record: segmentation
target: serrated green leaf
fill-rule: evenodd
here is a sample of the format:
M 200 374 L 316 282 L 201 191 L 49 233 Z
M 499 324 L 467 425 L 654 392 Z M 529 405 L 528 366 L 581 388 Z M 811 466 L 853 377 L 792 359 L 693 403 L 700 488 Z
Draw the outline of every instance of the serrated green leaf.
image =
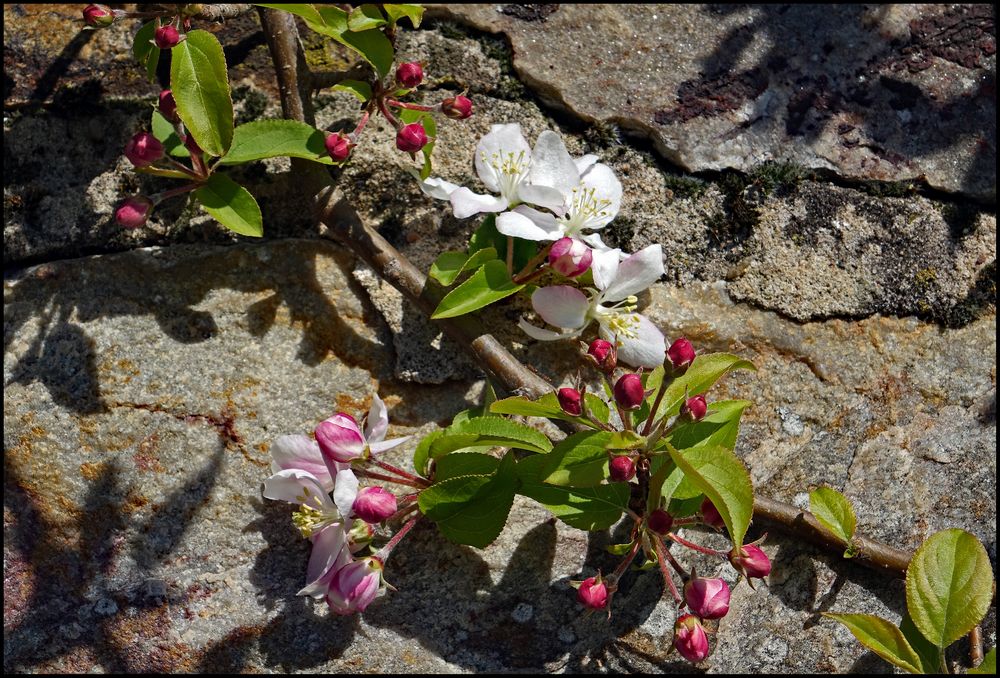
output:
M 742 412 L 751 402 L 744 400 L 728 400 L 710 403 L 706 416 L 701 421 L 684 423 L 676 427 L 665 439 L 676 449 L 684 449 L 701 445 L 717 445 L 731 450 L 735 448 Z
M 229 151 L 221 160 L 222 165 L 234 165 L 274 157 L 298 157 L 329 165 L 333 163 L 325 148 L 325 135 L 322 131 L 302 122 L 291 120 L 266 119 L 250 122 L 235 128 L 232 144 Z
M 751 521 L 753 505 L 753 490 L 749 474 L 743 463 L 728 449 L 713 445 L 703 445 L 679 451 L 668 445 L 670 457 L 683 472 L 686 479 L 694 483 L 716 506 L 735 545 L 742 545 L 743 539 Z
M 608 456 L 606 448 L 612 433 L 604 431 L 590 431 L 572 434 L 556 445 L 547 456 L 542 471 L 541 480 L 547 484 L 577 487 L 591 487 L 601 484 L 607 476 Z
M 234 116 L 225 58 L 221 44 L 211 33 L 203 30 L 195 30 L 187 33 L 187 38 L 172 49 L 171 60 L 171 90 L 177 105 L 177 112 L 188 131 L 203 150 L 213 156 L 223 156 L 232 144 L 234 129 Z
M 160 49 L 153 43 L 156 27 L 156 19 L 143 25 L 137 33 L 134 39 L 132 50 L 133 54 L 137 60 L 146 70 L 148 79 L 151 83 L 155 80 L 160 54 Z
M 550 392 L 533 401 L 523 396 L 516 396 L 496 401 L 491 407 L 492 413 L 540 417 L 574 422 L 583 425 L 594 427 L 593 423 L 581 417 L 571 415 L 563 411 L 556 394 Z M 607 423 L 609 412 L 607 404 L 594 394 L 586 393 L 585 400 L 588 411 L 599 421 Z
M 667 511 L 675 518 L 683 518 L 697 514 L 704 499 L 704 495 L 700 494 L 695 496 L 687 498 L 672 498 L 667 507 Z
M 934 645 L 943 649 L 968 632 L 982 620 L 988 610 L 992 595 L 992 571 L 987 553 L 976 537 L 960 529 L 948 529 L 936 533 L 927 539 L 916 551 L 907 568 L 906 583 L 907 609 L 919 631 Z
M 846 497 L 839 492 L 829 487 L 820 487 L 810 492 L 810 510 L 819 522 L 848 546 L 853 537 L 856 526 L 856 520 L 851 503 Z
M 416 472 L 422 476 L 427 477 L 429 472 L 430 454 L 430 448 L 434 441 L 441 437 L 444 433 L 444 429 L 438 429 L 423 437 L 417 446 L 414 452 L 413 462 Z
M 435 482 L 440 482 L 454 477 L 470 475 L 488 475 L 494 473 L 499 465 L 500 459 L 491 455 L 478 453 L 455 453 L 442 457 L 437 461 L 435 471 Z
M 943 655 L 943 651 L 927 640 L 916 627 L 908 613 L 901 619 L 899 628 L 904 637 L 916 653 L 920 660 L 921 673 L 928 674 L 941 673 Z
M 435 459 L 460 449 L 473 448 L 484 448 L 500 446 L 521 449 L 537 453 L 548 453 L 552 448 L 552 444 L 545 435 L 533 428 L 499 417 L 477 417 L 456 423 L 444 430 L 443 435 L 431 443 L 430 457 Z
M 431 319 L 440 319 L 460 316 L 471 312 L 507 297 L 519 291 L 523 285 L 513 283 L 508 275 L 505 263 L 496 259 L 485 263 L 469 278 L 442 299 Z
M 450 286 L 464 270 L 473 270 L 488 261 L 496 258 L 496 252 L 491 248 L 478 251 L 470 256 L 462 252 L 450 251 L 443 252 L 432 265 L 429 273 L 430 277 L 445 286 Z
M 994 645 L 986 654 L 983 660 L 979 666 L 969 670 L 968 673 L 973 674 L 983 674 L 996 675 L 996 648 Z
M 521 480 L 519 493 L 540 503 L 566 524 L 579 529 L 591 531 L 605 529 L 617 522 L 627 506 L 630 496 L 630 489 L 628 483 L 613 483 L 586 488 L 562 487 L 546 484 L 541 481 L 542 467 L 547 460 L 542 456 L 534 456 L 522 460 L 517 466 L 517 473 Z
M 678 413 L 686 397 L 702 394 L 709 390 L 719 379 L 729 372 L 738 369 L 757 370 L 752 363 L 737 356 L 724 353 L 698 355 L 684 374 L 673 381 L 667 388 L 657 412 L 657 419 L 664 416 L 672 416 Z
M 822 614 L 845 625 L 863 645 L 887 661 L 911 673 L 920 673 L 920 659 L 898 628 L 890 622 L 873 615 L 828 613 Z
M 357 32 L 379 27 L 388 23 L 376 5 L 369 4 L 365 4 L 351 10 L 348 17 L 348 27 L 350 31 Z
M 481 224 L 470 238 L 468 252 L 472 254 L 481 249 L 488 247 L 493 247 L 497 253 L 497 258 L 502 261 L 506 261 L 508 245 L 508 237 L 500 233 L 495 227 L 496 215 L 491 213 L 486 216 Z M 537 246 L 535 242 L 519 238 L 513 238 L 514 243 L 513 254 L 513 271 L 519 271 L 534 257 L 537 251 Z
M 262 216 L 258 205 L 249 191 L 222 174 L 213 174 L 205 184 L 193 192 L 195 196 L 205 210 L 222 225 L 239 234 L 256 237 L 261 237 L 263 233 Z
M 607 448 L 613 450 L 627 450 L 636 449 L 644 446 L 646 442 L 646 438 L 632 431 L 621 431 L 612 433 L 607 443 Z
M 361 81 L 346 79 L 333 86 L 331 89 L 334 91 L 342 91 L 347 92 L 355 96 L 363 103 L 367 102 L 372 98 L 373 94 L 370 84 Z
M 177 157 L 190 157 L 190 153 L 178 136 L 174 127 L 159 111 L 154 110 L 152 115 L 151 124 L 152 133 L 163 145 L 166 152 L 170 155 Z
M 514 454 L 510 451 L 500 463 L 495 472 L 489 475 L 470 475 L 454 477 L 435 484 L 421 492 L 418 498 L 418 505 L 422 513 L 435 522 L 442 533 L 452 542 L 484 548 L 494 541 L 504 527 L 518 484 Z
M 384 4 L 383 8 L 389 18 L 390 22 L 397 23 L 402 17 L 408 17 L 413 28 L 419 28 L 422 18 L 425 9 L 420 5 L 412 4 Z

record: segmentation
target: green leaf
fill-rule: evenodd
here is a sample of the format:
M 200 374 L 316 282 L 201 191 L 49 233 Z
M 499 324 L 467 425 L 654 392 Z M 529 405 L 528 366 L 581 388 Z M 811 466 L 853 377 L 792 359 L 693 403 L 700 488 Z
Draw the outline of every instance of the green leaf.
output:
M 606 448 L 612 433 L 604 431 L 590 431 L 572 434 L 556 445 L 547 456 L 541 477 L 543 482 L 554 485 L 578 487 L 591 487 L 601 484 L 607 476 L 608 456 Z
M 488 261 L 496 258 L 496 251 L 491 248 L 485 248 L 470 256 L 462 252 L 451 251 L 443 252 L 432 265 L 429 273 L 430 277 L 447 287 L 451 285 L 464 270 L 471 270 L 476 268 Z
M 495 224 L 496 214 L 488 214 L 479 227 L 470 238 L 468 252 L 472 254 L 481 249 L 492 246 L 496 251 L 498 260 L 505 261 L 508 247 L 508 237 L 497 230 Z M 513 256 L 513 269 L 518 272 L 534 257 L 537 251 L 536 243 L 519 238 L 513 238 L 514 243 Z
M 508 275 L 505 263 L 498 260 L 487 261 L 469 278 L 442 299 L 431 319 L 451 318 L 466 314 L 507 297 L 524 287 L 520 284 L 514 284 Z
M 348 20 L 348 27 L 350 31 L 357 32 L 379 27 L 388 23 L 377 7 L 371 4 L 365 4 L 355 8 L 349 13 Z
M 749 474 L 743 463 L 728 449 L 714 445 L 703 445 L 679 451 L 668 445 L 671 460 L 683 471 L 686 478 L 694 483 L 711 500 L 718 510 L 735 545 L 741 545 L 752 516 L 753 502 L 753 490 Z
M 151 125 L 152 133 L 163 145 L 166 152 L 170 155 L 177 157 L 190 157 L 190 153 L 178 136 L 174 127 L 159 111 L 154 110 L 152 116 Z
M 737 356 L 724 353 L 698 355 L 685 374 L 677 378 L 668 386 L 657 412 L 657 418 L 677 414 L 686 397 L 702 394 L 709 390 L 719 379 L 732 370 L 741 369 L 757 370 L 752 363 Z
M 744 400 L 728 400 L 710 403 L 706 416 L 701 421 L 682 424 L 664 438 L 675 448 L 684 449 L 701 445 L 716 445 L 733 450 L 738 436 L 740 420 L 743 411 L 751 402 Z
M 646 441 L 645 437 L 632 431 L 622 431 L 613 433 L 610 437 L 607 444 L 607 448 L 613 450 L 630 450 L 645 446 Z
M 367 102 L 372 98 L 373 94 L 370 84 L 360 81 L 348 79 L 341 81 L 330 89 L 334 91 L 341 91 L 348 92 L 355 96 L 363 103 Z
M 979 666 L 969 670 L 968 673 L 973 674 L 985 674 L 996 675 L 996 648 L 995 646 L 986 653 L 983 661 Z
M 446 538 L 455 543 L 484 548 L 494 541 L 504 527 L 518 484 L 514 454 L 510 451 L 502 460 L 494 473 L 489 475 L 468 475 L 449 478 L 422 491 L 418 499 L 418 505 L 422 513 L 435 522 Z
M 921 672 L 925 674 L 935 674 L 941 672 L 943 651 L 925 638 L 916 627 L 909 614 L 904 614 L 899 626 L 901 632 L 920 659 Z
M 440 482 L 455 477 L 467 475 L 488 475 L 494 473 L 501 462 L 498 458 L 487 454 L 475 453 L 457 453 L 444 456 L 436 462 L 435 482 Z
M 630 489 L 628 483 L 613 483 L 588 488 L 560 487 L 542 483 L 541 476 L 546 459 L 544 456 L 534 456 L 522 460 L 517 466 L 517 472 L 521 480 L 521 485 L 518 492 L 542 504 L 558 518 L 572 527 L 590 531 L 606 529 L 617 522 L 627 506 L 630 496 Z
M 444 430 L 443 435 L 431 443 L 430 457 L 435 459 L 460 449 L 503 446 L 516 448 L 542 454 L 550 452 L 553 446 L 545 435 L 533 428 L 499 417 L 488 416 L 471 418 L 453 425 Z
M 897 627 L 890 622 L 873 615 L 827 613 L 822 614 L 839 622 L 846 626 L 863 645 L 887 661 L 911 673 L 920 673 L 920 658 Z
M 222 165 L 234 165 L 268 158 L 285 156 L 302 158 L 326 164 L 334 164 L 325 149 L 325 135 L 322 131 L 304 123 L 292 120 L 267 119 L 254 121 L 241 125 L 235 129 L 231 147 L 221 161 Z
M 535 400 L 531 400 L 523 396 L 515 396 L 500 400 L 494 403 L 491 408 L 492 413 L 540 417 L 569 421 L 593 427 L 593 423 L 581 417 L 571 415 L 563 411 L 556 394 L 550 392 Z M 585 400 L 588 411 L 596 417 L 598 421 L 606 423 L 609 416 L 609 410 L 607 404 L 594 394 L 586 393 Z
M 195 196 L 205 210 L 225 227 L 241 235 L 259 237 L 263 236 L 263 229 L 261 212 L 254 198 L 247 190 L 224 175 L 220 174 L 213 174 L 204 185 L 194 191 Z
M 672 498 L 668 505 L 667 511 L 675 518 L 684 518 L 695 514 L 699 511 L 704 498 L 704 494 L 699 494 L 689 498 Z
M 413 460 L 414 467 L 417 473 L 426 478 L 429 472 L 430 454 L 431 444 L 445 434 L 443 429 L 438 429 L 423 437 L 415 449 Z
M 832 533 L 849 546 L 856 527 L 856 520 L 851 503 L 843 494 L 829 487 L 820 487 L 810 492 L 810 509 L 818 521 Z
M 960 529 L 947 529 L 932 535 L 916 551 L 907 568 L 906 583 L 907 609 L 919 631 L 936 646 L 944 648 L 968 632 L 982 620 L 988 610 L 992 595 L 992 571 L 987 553 L 976 537 Z
M 383 8 L 392 23 L 397 23 L 401 18 L 405 17 L 409 18 L 413 28 L 419 28 L 422 18 L 425 9 L 420 5 L 412 4 L 384 4 Z
M 132 48 L 132 53 L 140 64 L 146 69 L 148 79 L 151 83 L 155 80 L 158 63 L 160 55 L 160 49 L 153 43 L 156 27 L 156 21 L 154 20 L 143 25 L 135 36 Z
M 234 125 L 234 117 L 225 59 L 222 47 L 213 34 L 203 30 L 195 30 L 187 33 L 187 38 L 172 49 L 171 62 L 171 90 L 177 105 L 177 112 L 189 132 L 201 148 L 207 153 L 214 156 L 223 156 L 232 144 Z

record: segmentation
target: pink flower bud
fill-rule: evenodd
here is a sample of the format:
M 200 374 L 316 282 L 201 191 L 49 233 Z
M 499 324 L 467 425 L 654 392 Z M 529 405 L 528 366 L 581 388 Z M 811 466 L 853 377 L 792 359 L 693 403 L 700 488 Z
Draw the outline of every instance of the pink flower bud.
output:
M 757 546 L 752 543 L 741 547 L 734 547 L 729 554 L 729 561 L 736 570 L 749 578 L 763 578 L 771 572 L 771 563 L 765 553 Z
M 382 564 L 375 557 L 370 557 L 351 562 L 340 568 L 332 578 L 326 600 L 332 612 L 339 615 L 345 615 L 364 611 L 367 607 L 378 595 L 381 585 Z
M 699 619 L 691 614 L 684 614 L 676 620 L 674 629 L 675 633 L 674 645 L 683 657 L 693 663 L 700 662 L 708 656 L 709 650 L 707 635 Z
M 574 416 L 579 416 L 582 412 L 582 397 L 579 391 L 572 388 L 560 388 L 557 394 L 558 401 L 564 412 Z
M 315 436 L 322 454 L 329 459 L 342 463 L 348 463 L 365 455 L 366 442 L 356 421 L 350 415 L 339 413 L 319 424 L 315 430 Z
M 687 339 L 682 337 L 673 342 L 667 351 L 667 356 L 673 367 L 673 375 L 678 376 L 685 372 L 695 358 L 696 354 L 692 345 Z
M 629 455 L 619 455 L 611 458 L 609 462 L 609 475 L 611 480 L 615 482 L 628 482 L 636 475 L 636 467 L 635 462 Z
M 151 133 L 145 132 L 137 133 L 127 144 L 124 153 L 128 160 L 136 167 L 145 167 L 161 159 L 164 155 L 164 149 L 162 145 Z
M 578 601 L 588 608 L 597 610 L 602 609 L 607 605 L 608 597 L 608 593 L 607 586 L 599 576 L 586 579 L 580 584 L 577 594 Z
M 618 380 L 613 389 L 614 396 L 616 403 L 625 410 L 634 410 L 639 408 L 643 404 L 645 397 L 644 388 L 638 374 L 632 373 L 627 373 Z
M 381 487 L 373 486 L 360 489 L 357 494 L 352 507 L 354 514 L 366 522 L 374 524 L 382 522 L 395 513 L 397 509 L 397 500 L 393 494 Z
M 662 509 L 656 509 L 650 513 L 647 519 L 647 524 L 650 529 L 660 535 L 665 535 L 670 532 L 673 524 L 673 517 L 666 511 Z
M 455 96 L 444 99 L 441 104 L 441 109 L 445 116 L 454 119 L 466 119 L 472 115 L 473 105 L 470 99 L 462 95 Z
M 147 221 L 153 209 L 153 204 L 151 200 L 145 196 L 138 195 L 127 198 L 118 208 L 115 213 L 115 220 L 121 226 L 128 229 L 135 229 L 144 225 Z
M 422 149 L 428 142 L 428 138 L 424 127 L 419 123 L 412 123 L 402 127 L 397 134 L 396 141 L 396 145 L 398 149 L 405 152 L 414 153 Z
M 702 503 L 700 509 L 703 523 L 718 530 L 721 530 L 726 526 L 719 512 L 712 502 L 706 497 Z
M 718 619 L 723 617 L 728 613 L 731 594 L 729 586 L 720 578 L 707 578 L 695 577 L 688 581 L 684 588 L 685 600 L 692 613 L 704 619 Z
M 587 356 L 600 370 L 610 375 L 617 366 L 617 353 L 613 344 L 603 339 L 596 339 L 589 345 Z
M 407 62 L 399 65 L 396 72 L 396 82 L 403 87 L 410 89 L 415 88 L 420 85 L 423 79 L 423 73 L 421 65 L 416 62 Z
M 680 409 L 680 414 L 692 421 L 699 421 L 704 418 L 707 412 L 707 403 L 705 397 L 701 395 L 697 395 L 686 400 Z
M 349 157 L 353 145 L 347 135 L 340 133 L 327 135 L 325 142 L 326 149 L 331 158 L 334 162 L 343 162 Z
M 171 24 L 167 24 L 156 29 L 154 33 L 154 42 L 157 47 L 164 50 L 171 49 L 177 45 L 181 41 L 181 37 L 176 27 Z
M 176 102 L 172 94 L 171 90 L 167 89 L 160 92 L 159 96 L 158 107 L 159 111 L 164 118 L 171 122 L 178 122 L 179 118 L 177 115 L 177 107 Z
M 551 247 L 548 260 L 551 267 L 565 277 L 572 278 L 580 275 L 590 268 L 592 261 L 592 250 L 581 241 L 569 237 L 565 237 L 556 241 Z
M 115 21 L 115 14 L 110 8 L 104 5 L 92 4 L 83 9 L 83 19 L 87 26 L 98 28 L 110 26 Z

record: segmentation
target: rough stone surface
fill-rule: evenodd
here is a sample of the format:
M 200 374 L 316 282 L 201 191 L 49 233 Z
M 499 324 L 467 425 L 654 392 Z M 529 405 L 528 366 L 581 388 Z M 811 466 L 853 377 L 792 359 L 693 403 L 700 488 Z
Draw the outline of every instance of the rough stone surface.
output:
M 588 120 L 613 123 L 648 136 L 666 158 L 690 171 L 751 168 L 765 160 L 780 160 L 834 172 L 850 179 L 921 180 L 933 187 L 995 201 L 996 181 L 995 31 L 993 10 L 987 5 L 838 5 L 690 5 L 616 4 L 547 6 L 550 11 L 527 14 L 492 4 L 431 6 L 431 14 L 507 35 L 514 49 L 514 65 L 522 79 L 546 100 Z

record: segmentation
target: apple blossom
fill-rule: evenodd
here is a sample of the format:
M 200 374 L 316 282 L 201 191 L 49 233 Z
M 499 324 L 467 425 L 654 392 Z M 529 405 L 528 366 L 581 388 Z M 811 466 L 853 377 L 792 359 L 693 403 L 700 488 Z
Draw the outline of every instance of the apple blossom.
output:
M 335 462 L 348 462 L 386 451 L 408 440 L 410 436 L 385 441 L 384 437 L 388 427 L 387 410 L 383 401 L 375 394 L 368 414 L 365 420 L 364 433 L 354 418 L 344 413 L 337 413 L 318 425 L 315 432 L 319 447 L 325 457 Z
M 332 612 L 339 615 L 345 615 L 364 611 L 367 607 L 382 591 L 382 565 L 376 557 L 368 557 L 348 563 L 337 570 L 330 580 L 326 598 Z

